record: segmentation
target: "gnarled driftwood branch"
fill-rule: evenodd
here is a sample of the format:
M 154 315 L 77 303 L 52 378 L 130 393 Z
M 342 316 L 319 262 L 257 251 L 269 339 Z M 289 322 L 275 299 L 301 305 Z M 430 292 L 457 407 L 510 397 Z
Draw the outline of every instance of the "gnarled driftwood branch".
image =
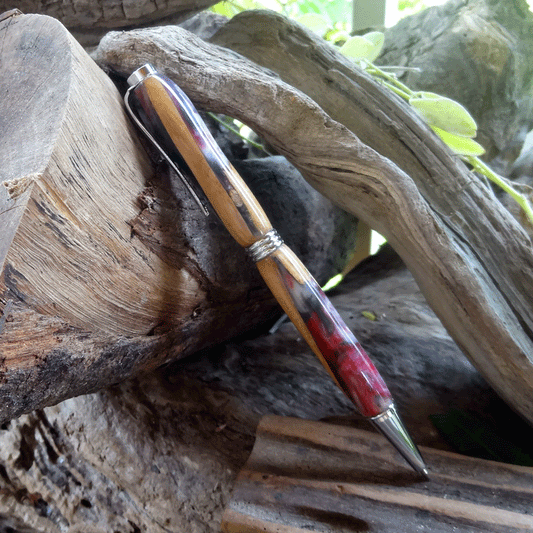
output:
M 403 101 L 391 94 L 336 51 L 299 26 L 273 14 L 245 14 L 241 22 L 250 32 L 237 38 L 258 62 L 265 51 L 264 42 L 277 47 L 278 64 L 271 62 L 266 66 L 279 71 L 280 78 L 230 50 L 205 43 L 178 28 L 159 28 L 107 34 L 97 51 L 99 63 L 124 75 L 148 60 L 177 81 L 199 105 L 237 117 L 248 124 L 288 158 L 317 189 L 385 235 L 410 269 L 433 308 L 455 340 L 492 386 L 519 412 L 533 423 L 533 366 L 530 355 L 533 351 L 532 333 L 533 247 L 526 233 L 496 199 L 487 186 L 455 158 Z M 300 66 L 314 69 L 299 83 Z M 314 77 L 314 87 L 301 86 Z

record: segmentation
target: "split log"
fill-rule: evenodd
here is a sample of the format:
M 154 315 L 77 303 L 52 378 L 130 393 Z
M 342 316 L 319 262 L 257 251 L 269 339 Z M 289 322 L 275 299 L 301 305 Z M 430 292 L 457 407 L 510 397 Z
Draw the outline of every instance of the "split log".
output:
M 533 469 L 489 462 L 425 448 L 420 449 L 430 470 L 430 481 L 423 481 L 398 462 L 388 443 L 382 436 L 355 429 L 282 417 L 266 417 L 259 425 L 256 442 L 248 462 L 240 473 L 231 500 L 222 518 L 222 532 L 227 533 L 301 533 L 312 531 L 331 533 L 354 531 L 404 532 L 419 531 L 470 533 L 474 531 L 510 533 L 533 530 L 533 520 L 530 507 Z
M 0 299 L 0 373 L 0 424 L 24 412 L 115 383 L 143 370 L 223 341 L 275 318 L 278 308 L 252 263 L 213 214 L 206 218 L 173 175 L 160 165 L 157 176 L 124 111 L 123 101 L 110 79 L 103 73 L 57 20 L 37 15 L 13 16 L 0 23 L 2 72 L 0 90 L 4 97 L 0 103 L 4 126 L 0 155 Z M 291 196 L 304 215 L 297 225 L 268 192 L 268 211 L 276 213 L 279 231 L 303 256 L 322 283 L 341 269 L 354 245 L 356 221 L 316 193 L 287 162 L 277 164 L 279 195 L 285 193 L 283 173 L 289 174 Z M 258 168 L 249 174 L 260 188 L 264 179 Z M 330 258 L 330 242 L 338 249 L 337 259 Z
M 353 406 L 339 390 L 289 322 L 275 333 L 228 343 L 90 395 L 81 396 L 23 416 L 0 427 L 0 526 L 30 533 L 58 533 L 62 531 L 99 533 L 149 531 L 153 533 L 219 533 L 223 510 L 229 503 L 237 474 L 249 457 L 259 419 L 267 414 L 316 420 L 327 418 L 331 424 L 370 429 L 368 423 L 353 416 Z M 453 406 L 483 415 L 490 414 L 500 423 L 510 419 L 509 411 L 467 362 L 425 302 L 410 274 L 390 250 L 384 250 L 356 269 L 332 300 L 349 327 L 361 333 L 361 340 L 370 350 L 397 399 L 409 429 L 420 445 L 444 447 L 426 415 L 442 412 Z M 452 480 L 439 475 L 426 489 L 428 494 L 448 494 L 457 501 L 475 493 L 476 483 L 467 470 L 480 462 L 462 458 L 465 472 L 450 471 Z M 382 485 L 412 476 L 391 447 L 373 436 L 369 442 L 375 443 L 391 470 L 380 467 Z M 517 476 L 509 475 L 507 492 L 498 489 L 499 507 L 517 505 L 516 496 L 523 493 Z M 532 437 L 525 423 L 516 426 L 526 448 Z M 371 508 L 377 515 L 387 513 L 388 505 L 374 503 Z M 454 490 L 458 478 L 472 482 L 468 490 L 460 483 L 461 497 Z M 413 507 L 409 520 L 430 520 Z M 494 474 L 517 472 L 513 467 L 501 466 Z M 372 321 L 361 314 L 362 310 L 373 311 L 378 320 Z M 428 457 L 433 468 L 439 454 L 433 450 Z M 339 455 L 329 457 L 339 469 Z M 345 496 L 336 493 L 335 501 L 340 504 Z M 350 479 L 364 487 L 365 479 Z M 389 527 L 397 526 L 392 516 Z M 441 466 L 453 464 L 442 459 Z M 338 431 L 354 431 L 339 426 Z
M 278 73 L 282 79 L 230 50 L 202 42 L 179 28 L 160 28 L 108 34 L 97 49 L 97 61 L 124 76 L 148 60 L 176 81 L 199 104 L 242 120 L 290 160 L 319 191 L 384 235 L 406 263 L 427 299 L 456 342 L 492 386 L 522 415 L 533 423 L 533 306 L 533 248 L 530 237 L 500 204 L 484 181 L 475 176 L 451 153 L 407 104 L 384 88 L 322 40 L 300 26 L 270 12 L 243 13 L 232 20 L 233 46 Z

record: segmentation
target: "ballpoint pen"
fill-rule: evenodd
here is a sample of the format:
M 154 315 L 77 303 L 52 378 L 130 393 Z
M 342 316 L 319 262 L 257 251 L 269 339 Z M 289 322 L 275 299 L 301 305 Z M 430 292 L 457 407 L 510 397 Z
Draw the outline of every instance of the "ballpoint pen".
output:
M 184 161 L 196 179 L 212 207 L 235 240 L 247 250 L 276 299 L 340 388 L 356 406 L 359 412 L 376 426 L 402 455 L 417 473 L 428 476 L 425 464 L 396 411 L 390 392 L 371 360 L 306 268 L 276 233 L 260 205 L 245 183 L 224 155 L 190 100 L 174 82 L 157 72 L 153 66 L 146 64 L 134 72 L 128 79 L 129 88 L 125 96 L 125 105 L 133 120 L 167 160 L 182 179 L 187 182 L 179 170 L 179 161 Z M 208 209 L 189 183 L 185 183 L 206 214 Z

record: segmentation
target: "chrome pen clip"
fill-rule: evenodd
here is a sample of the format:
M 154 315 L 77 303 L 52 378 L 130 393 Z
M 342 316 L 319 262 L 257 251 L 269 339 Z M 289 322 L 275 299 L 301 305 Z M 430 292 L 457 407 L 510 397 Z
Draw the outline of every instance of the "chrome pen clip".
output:
M 130 116 L 134 122 L 152 144 L 159 152 L 169 164 L 176 173 L 205 215 L 209 216 L 209 209 L 195 191 L 188 179 L 182 173 L 169 155 L 165 151 L 155 139 L 152 134 L 148 131 L 133 111 L 130 105 L 129 100 L 132 89 L 133 91 L 138 84 L 133 84 L 128 89 L 124 97 L 125 106 Z M 136 71 L 130 78 L 138 72 Z

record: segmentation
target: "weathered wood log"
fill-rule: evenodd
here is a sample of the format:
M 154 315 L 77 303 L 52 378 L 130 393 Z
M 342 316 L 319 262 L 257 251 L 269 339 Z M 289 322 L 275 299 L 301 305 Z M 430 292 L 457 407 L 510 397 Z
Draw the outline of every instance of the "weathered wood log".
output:
M 0 416 L 1 423 L 32 409 L 112 384 L 140 371 L 225 340 L 276 316 L 278 308 L 252 263 L 213 215 L 206 217 L 175 178 L 161 165 L 156 175 L 124 111 L 121 97 L 112 83 L 57 20 L 37 15 L 23 15 L 4 20 L 0 27 L 2 43 L 1 110 L 4 125 L 0 156 L 0 326 L 1 397 Z M 276 206 L 271 193 L 267 195 L 282 235 L 300 250 L 322 283 L 341 269 L 355 240 L 355 219 L 335 208 L 308 185 L 287 162 L 279 162 L 278 193 L 283 194 L 283 171 L 291 174 L 290 192 L 298 210 L 305 202 L 324 223 L 318 232 L 308 233 L 317 221 L 307 214 L 295 226 L 290 214 Z M 328 256 L 328 242 L 338 249 L 337 260 Z M 255 179 L 260 186 L 261 173 L 255 168 Z
M 6 19 L 2 25 L 2 112 L 5 122 L 1 155 L 2 166 L 1 247 L 2 282 L 0 286 L 4 302 L 11 299 L 15 302 L 0 338 L 2 362 L 2 421 L 45 403 L 78 394 L 125 377 L 138 366 L 150 365 L 158 348 L 162 360 L 168 358 L 172 343 L 167 335 L 144 336 L 181 311 L 190 316 L 204 293 L 185 267 L 186 249 L 181 247 L 181 262 L 172 264 L 163 247 L 172 252 L 170 226 L 177 221 L 167 200 L 158 203 L 159 193 L 144 189 L 153 172 L 125 115 L 116 88 L 55 19 L 30 15 Z M 144 195 L 144 204 L 139 206 L 139 196 Z
M 269 414 L 315 420 L 327 418 L 332 423 L 369 429 L 368 422 L 353 417 L 353 406 L 337 388 L 289 322 L 274 334 L 234 341 L 93 394 L 77 397 L 11 421 L 0 428 L 0 526 L 33 533 L 59 533 L 63 530 L 96 533 L 148 531 L 152 533 L 218 533 L 223 510 L 229 502 L 234 481 L 252 449 L 257 424 L 262 416 Z M 398 401 L 410 432 L 420 445 L 444 447 L 426 415 L 443 412 L 452 406 L 505 422 L 509 417 L 509 411 L 461 354 L 423 298 L 409 272 L 391 251 L 384 250 L 356 269 L 332 300 L 349 327 L 361 333 L 361 340 L 368 346 Z M 396 474 L 411 476 L 389 446 L 379 447 Z M 455 471 L 451 472 L 453 480 L 436 479 L 429 490 L 454 493 Z M 512 505 L 520 489 L 509 484 L 508 493 L 498 492 L 502 506 Z M 374 322 L 362 316 L 362 310 L 373 311 L 377 318 Z M 524 448 L 533 437 L 521 427 Z M 414 508 L 412 520 L 424 519 Z M 463 458 L 464 465 L 478 464 Z M 390 527 L 397 524 L 392 517 Z
M 102 36 L 111 29 L 117 29 L 130 28 L 158 24 L 175 24 L 216 3 L 216 0 L 168 0 L 164 4 L 148 1 L 106 0 L 94 1 L 70 0 L 59 2 L 43 2 L 39 0 L 20 0 L 15 3 L 8 0 L 0 0 L 0 13 L 15 7 L 24 13 L 48 15 L 62 22 L 82 45 L 87 46 L 96 45 Z
M 96 54 L 101 64 L 124 75 L 148 60 L 175 80 L 199 104 L 241 119 L 288 158 L 319 191 L 384 235 L 409 267 L 434 310 L 460 347 L 490 383 L 520 413 L 533 423 L 533 365 L 531 360 L 533 321 L 533 248 L 529 236 L 497 200 L 489 188 L 452 155 L 419 117 L 399 98 L 389 92 L 326 43 L 298 25 L 270 12 L 246 13 L 232 20 L 235 47 L 276 71 L 287 82 L 229 50 L 201 42 L 179 28 L 160 28 L 108 34 L 102 41 Z
M 418 530 L 436 532 L 454 531 L 460 533 L 504 531 L 508 533 L 533 530 L 530 502 L 533 469 L 467 458 L 456 454 L 424 448 L 420 449 L 430 469 L 430 481 L 422 481 L 400 464 L 383 437 L 366 431 L 285 417 L 266 417 L 259 425 L 252 454 L 238 477 L 233 494 L 222 519 L 222 532 L 227 533 L 303 533 L 307 531 L 318 531 L 330 533 L 352 531 L 409 532 Z

